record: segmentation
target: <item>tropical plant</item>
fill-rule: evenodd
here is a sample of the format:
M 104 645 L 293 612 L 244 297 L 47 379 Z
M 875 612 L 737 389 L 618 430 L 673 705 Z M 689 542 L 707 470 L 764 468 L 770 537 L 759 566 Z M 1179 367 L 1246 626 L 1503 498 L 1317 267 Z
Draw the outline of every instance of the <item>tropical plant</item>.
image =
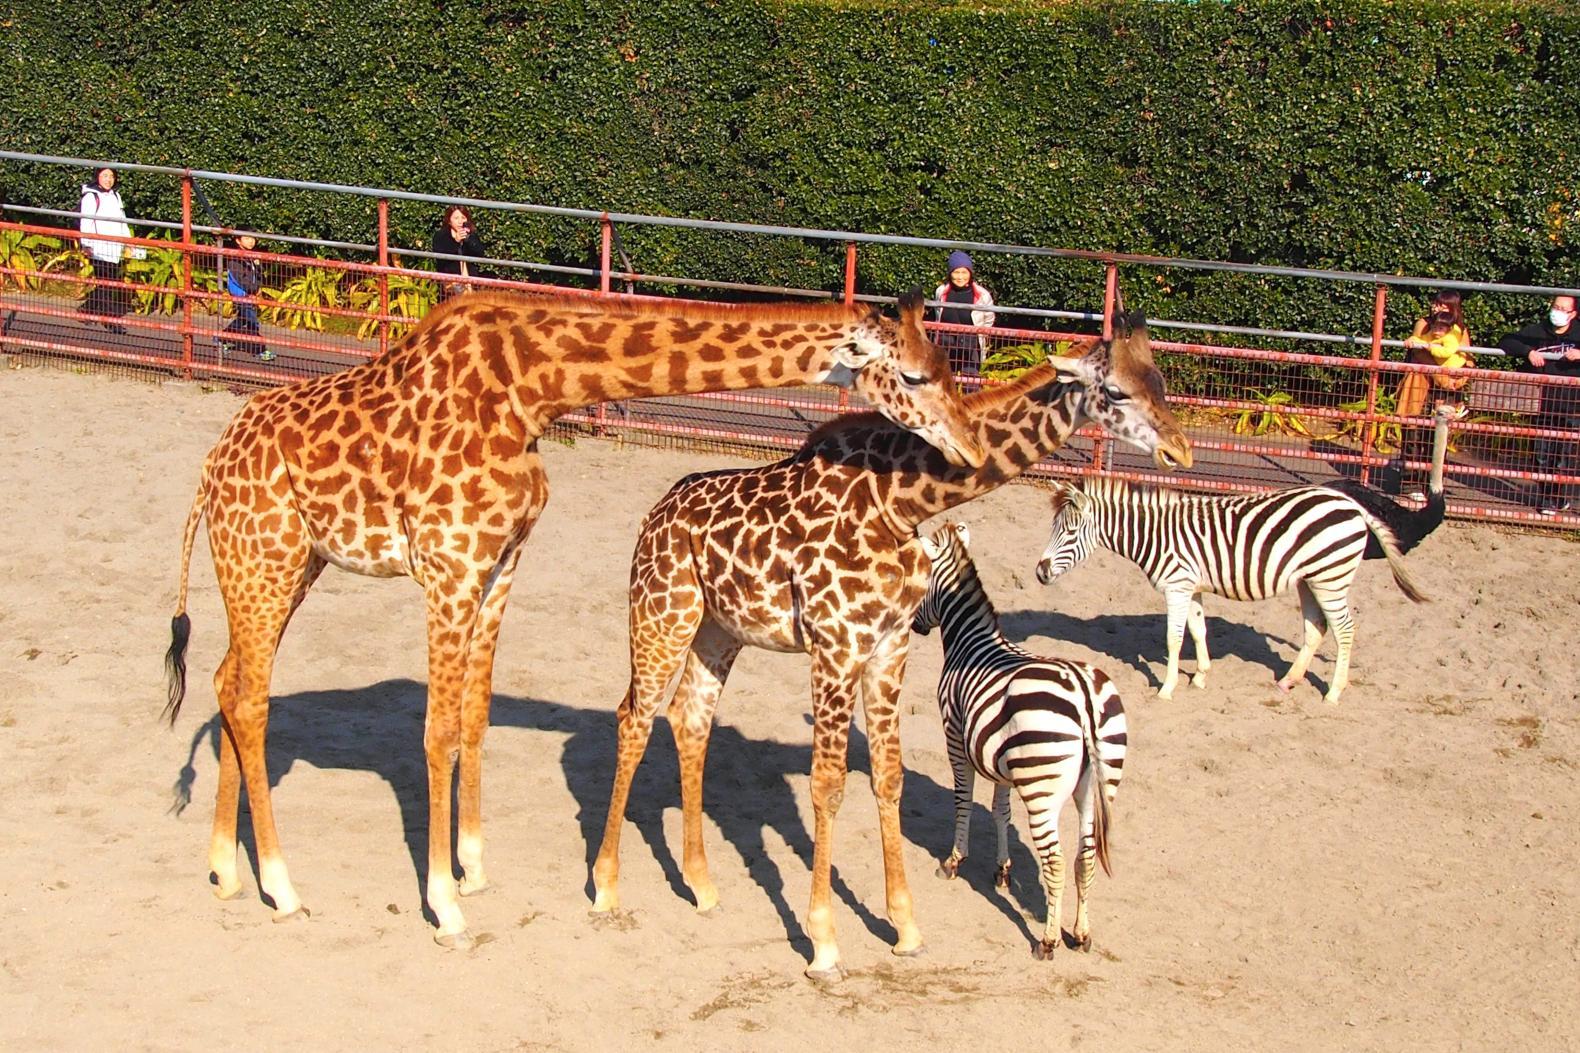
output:
M 1232 427 L 1233 434 L 1262 436 L 1269 435 L 1296 435 L 1310 438 L 1311 432 L 1295 411 L 1289 408 L 1297 405 L 1296 397 L 1285 391 L 1268 391 L 1252 388 L 1245 398 L 1255 404 L 1238 411 Z
M 1011 381 L 1052 357 L 1066 355 L 1073 345 L 1071 341 L 1061 340 L 1047 343 L 1038 342 L 1010 345 L 994 349 L 984 357 L 980 372 L 984 379 L 999 382 Z
M 63 250 L 61 240 L 51 236 L 15 230 L 0 230 L 0 265 L 22 273 L 0 274 L 0 288 L 10 283 L 20 290 L 37 289 L 42 285 L 43 276 L 73 254 L 73 250 Z
M 408 320 L 390 322 L 390 337 L 400 337 L 424 317 L 438 302 L 439 286 L 436 280 L 397 274 L 387 275 L 389 301 L 387 314 Z M 349 298 L 350 305 L 369 314 L 359 327 L 356 335 L 363 340 L 370 337 L 379 329 L 380 279 L 378 275 L 370 275 L 352 288 Z M 393 264 L 398 267 L 403 266 L 397 257 Z
M 1373 447 L 1379 453 L 1388 454 L 1398 450 L 1402 442 L 1402 427 L 1398 423 L 1386 421 L 1372 422 L 1351 419 L 1342 421 L 1334 437 L 1350 437 L 1359 443 L 1364 443 L 1367 433 L 1371 435 Z M 1396 415 L 1398 409 L 1396 396 L 1390 392 L 1379 390 L 1376 394 L 1376 400 L 1373 412 L 1378 415 L 1391 416 Z M 1364 414 L 1368 411 L 1365 397 L 1340 404 L 1338 408 L 1348 413 Z
M 134 291 L 137 313 L 173 314 L 180 308 L 183 283 L 183 251 L 173 244 L 170 248 L 149 246 L 142 259 L 133 258 L 126 262 L 126 281 L 143 286 Z M 192 271 L 192 288 L 202 291 L 217 291 L 218 281 L 216 272 L 195 267 Z M 175 240 L 174 234 L 162 239 L 156 235 L 155 240 Z
M 293 330 L 302 328 L 321 333 L 324 327 L 323 308 L 340 308 L 345 303 L 340 286 L 346 272 L 333 268 L 308 266 L 296 277 L 287 282 L 282 289 L 262 288 L 259 296 L 274 303 L 262 310 L 264 318 L 272 324 L 282 324 Z

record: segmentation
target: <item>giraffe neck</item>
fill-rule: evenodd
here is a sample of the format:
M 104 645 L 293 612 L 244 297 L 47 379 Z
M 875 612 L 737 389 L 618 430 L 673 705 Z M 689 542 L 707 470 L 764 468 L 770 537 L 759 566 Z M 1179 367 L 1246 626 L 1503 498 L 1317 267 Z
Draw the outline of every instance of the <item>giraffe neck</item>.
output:
M 481 400 L 492 390 L 507 398 L 530 431 L 538 434 L 557 416 L 594 403 L 640 397 L 849 381 L 851 371 L 840 363 L 835 351 L 852 343 L 867 318 L 864 309 L 833 305 L 744 308 L 694 305 L 621 308 L 591 302 L 480 296 L 458 301 L 443 316 L 434 316 L 385 360 L 409 390 L 414 377 L 436 391 L 462 389 Z
M 1080 411 L 1081 387 L 1051 378 L 1047 383 L 1005 400 L 990 391 L 966 400 L 978 436 L 988 457 L 981 469 L 952 468 L 931 448 L 904 435 L 894 435 L 871 450 L 870 466 L 877 471 L 875 487 L 885 518 L 901 537 L 910 535 L 921 522 L 972 500 L 1016 478 L 1062 445 L 1084 420 Z M 978 413 L 971 402 L 987 403 Z

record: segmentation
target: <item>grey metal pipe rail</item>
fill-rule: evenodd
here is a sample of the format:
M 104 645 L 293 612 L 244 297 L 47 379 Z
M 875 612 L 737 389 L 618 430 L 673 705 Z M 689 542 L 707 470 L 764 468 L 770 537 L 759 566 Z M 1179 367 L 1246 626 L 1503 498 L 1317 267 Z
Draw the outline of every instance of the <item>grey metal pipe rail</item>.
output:
M 152 173 L 275 188 L 328 192 L 379 199 L 411 201 L 640 225 L 805 238 L 815 240 L 932 248 L 960 248 L 983 252 L 1084 260 L 1105 264 L 1132 265 L 1364 283 L 1374 285 L 1490 292 L 1580 296 L 1580 288 L 1469 281 L 1167 257 L 1137 254 L 879 234 L 634 214 L 507 202 L 210 171 L 35 154 L 0 150 L 0 160 Z

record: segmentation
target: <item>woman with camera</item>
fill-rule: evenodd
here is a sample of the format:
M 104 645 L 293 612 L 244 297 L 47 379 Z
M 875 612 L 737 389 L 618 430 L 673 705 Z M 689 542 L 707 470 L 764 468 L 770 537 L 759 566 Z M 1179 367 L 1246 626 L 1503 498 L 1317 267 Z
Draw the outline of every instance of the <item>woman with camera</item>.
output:
M 474 230 L 468 210 L 458 204 L 445 208 L 441 223 L 432 238 L 431 249 L 434 253 L 456 258 L 441 258 L 435 260 L 436 269 L 441 276 L 441 288 L 440 303 L 473 288 L 465 279 L 480 276 L 480 271 L 469 260 L 486 258 L 486 250 Z

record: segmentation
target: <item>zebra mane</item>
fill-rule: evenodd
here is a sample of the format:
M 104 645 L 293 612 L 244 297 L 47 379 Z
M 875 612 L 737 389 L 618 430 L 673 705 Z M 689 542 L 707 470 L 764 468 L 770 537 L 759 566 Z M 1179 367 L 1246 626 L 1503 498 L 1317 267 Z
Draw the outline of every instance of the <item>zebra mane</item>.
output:
M 1153 508 L 1176 507 L 1182 505 L 1199 503 L 1204 496 L 1153 484 L 1133 483 L 1123 478 L 1084 478 L 1079 485 L 1080 491 L 1089 497 L 1109 505 L 1127 505 Z

